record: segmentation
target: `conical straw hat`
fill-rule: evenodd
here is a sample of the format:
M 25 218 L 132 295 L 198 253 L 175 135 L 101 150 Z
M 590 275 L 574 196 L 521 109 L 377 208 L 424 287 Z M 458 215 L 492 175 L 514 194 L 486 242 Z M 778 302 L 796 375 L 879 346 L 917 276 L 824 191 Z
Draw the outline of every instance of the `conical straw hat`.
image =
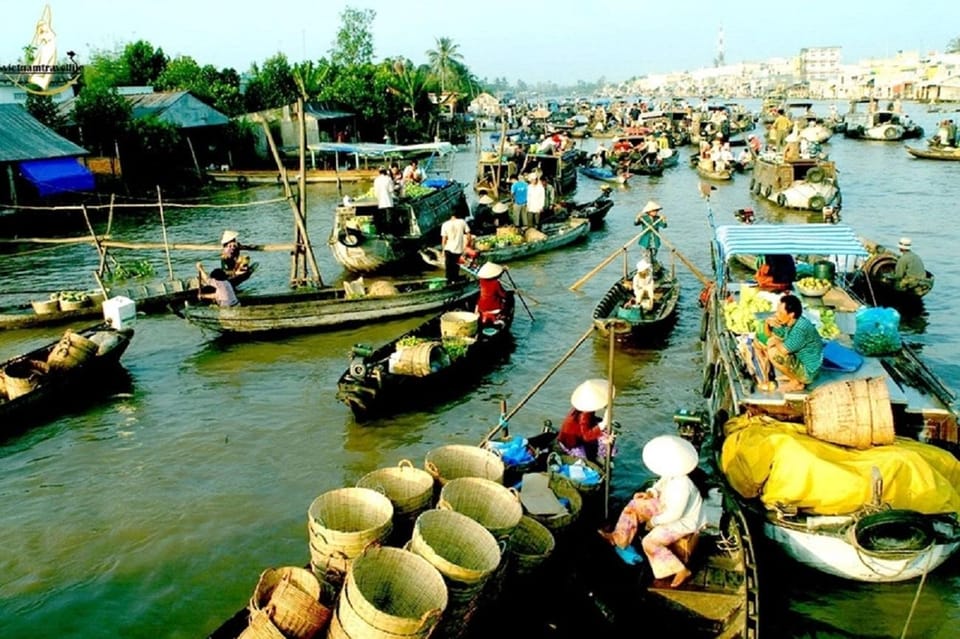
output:
M 697 451 L 690 442 L 676 435 L 661 435 L 650 440 L 644 447 L 642 453 L 643 462 L 651 472 L 663 477 L 670 477 L 686 475 L 697 467 L 699 459 Z
M 603 409 L 607 406 L 608 398 L 608 382 L 604 379 L 590 379 L 579 385 L 573 392 L 571 396 L 571 405 L 577 410 L 583 412 L 591 412 Z
M 486 262 L 479 270 L 477 276 L 480 279 L 493 279 L 498 277 L 503 273 L 504 267 L 498 264 L 491 262 Z

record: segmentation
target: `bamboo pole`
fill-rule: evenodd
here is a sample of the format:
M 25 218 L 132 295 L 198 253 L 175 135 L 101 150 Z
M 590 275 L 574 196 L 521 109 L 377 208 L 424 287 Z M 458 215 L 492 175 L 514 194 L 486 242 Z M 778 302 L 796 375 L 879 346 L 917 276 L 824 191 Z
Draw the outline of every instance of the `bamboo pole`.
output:
M 482 446 L 492 438 L 502 429 L 507 427 L 508 420 L 514 416 L 529 400 L 576 351 L 593 333 L 596 326 L 592 325 L 577 341 L 530 391 L 521 400 L 510 412 L 500 418 L 500 422 L 481 440 L 480 446 Z
M 115 193 L 111 193 L 110 203 L 108 211 L 107 227 L 104 235 L 109 236 L 111 232 L 113 220 L 115 197 Z M 101 277 L 109 268 L 106 261 L 107 254 L 105 248 L 100 257 L 100 261 L 98 267 L 97 272 Z
M 23 244 L 23 243 L 64 245 L 75 244 L 88 244 L 96 240 L 96 236 L 77 236 L 79 237 L 59 238 L 41 238 L 33 237 L 11 238 L 0 238 L 0 244 Z M 109 237 L 108 235 L 100 236 L 101 241 Z
M 102 244 L 93 227 L 91 222 L 85 205 L 81 205 L 81 208 L 86 225 L 91 234 L 94 239 L 94 244 L 98 252 L 99 258 L 99 264 L 98 273 L 102 273 L 106 267 L 106 249 Z
M 163 249 L 167 247 L 171 250 L 202 251 L 206 252 L 219 251 L 222 247 L 218 245 L 185 243 L 171 243 L 167 244 L 152 242 L 130 242 L 107 240 L 102 240 L 102 245 L 108 248 L 139 250 Z M 278 252 L 288 252 L 296 247 L 292 244 L 272 244 L 250 245 L 244 244 L 243 249 L 247 251 Z M 89 243 L 92 238 L 69 238 L 71 243 Z M 66 243 L 59 239 L 57 243 Z
M 163 242 L 170 280 L 175 279 L 172 265 L 171 256 L 164 216 L 164 211 L 160 186 L 156 186 L 157 191 L 159 212 L 162 232 Z
M 625 251 L 645 233 L 641 232 L 634 237 L 622 246 L 618 248 L 587 274 L 568 288 L 570 291 L 575 291 L 598 272 L 605 267 L 617 257 L 621 251 Z
M 506 273 L 507 277 L 514 289 L 517 295 L 520 299 L 524 308 L 532 321 L 536 321 L 526 302 L 519 288 L 516 283 L 513 279 L 508 269 L 504 267 L 504 272 Z
M 305 282 L 307 278 L 306 251 L 306 222 L 307 218 L 306 211 L 306 164 L 305 160 L 306 144 L 305 117 L 305 102 L 302 96 L 297 100 L 298 112 L 298 152 L 300 172 L 298 179 L 299 200 L 298 205 L 299 216 L 302 224 L 295 224 L 295 242 L 297 246 L 295 266 L 295 272 L 291 279 L 291 283 L 297 284 Z M 301 233 L 301 226 L 304 230 Z
M 187 142 L 192 159 L 199 181 L 203 182 L 203 173 L 201 169 L 191 140 L 188 134 L 185 137 Z

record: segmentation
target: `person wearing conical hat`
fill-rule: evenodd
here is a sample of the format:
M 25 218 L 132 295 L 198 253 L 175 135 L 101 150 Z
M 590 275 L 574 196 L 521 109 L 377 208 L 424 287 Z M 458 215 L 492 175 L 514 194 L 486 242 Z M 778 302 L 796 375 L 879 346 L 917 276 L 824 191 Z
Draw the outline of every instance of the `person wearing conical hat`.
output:
M 662 208 L 656 201 L 650 200 L 636 217 L 634 224 L 643 228 L 642 233 L 637 243 L 646 254 L 646 258 L 653 266 L 656 262 L 656 254 L 661 244 L 661 240 L 658 234 L 659 230 L 667 227 L 666 217 L 661 214 Z
M 241 259 L 240 251 L 241 247 L 238 240 L 238 233 L 233 230 L 225 230 L 222 235 L 220 241 L 222 248 L 220 259 L 221 269 L 229 276 L 233 276 L 246 270 L 249 266 L 247 262 Z
M 655 281 L 652 272 L 652 266 L 646 259 L 642 259 L 637 262 L 634 276 L 632 280 L 635 302 L 639 306 L 645 311 L 651 311 L 654 305 Z
M 509 299 L 509 294 L 500 282 L 500 278 L 507 267 L 491 262 L 486 262 L 477 273 L 480 289 L 480 294 L 474 311 L 480 315 L 480 324 L 493 325 L 500 321 Z
M 599 530 L 600 535 L 616 547 L 625 548 L 633 542 L 642 524 L 649 531 L 642 537 L 641 546 L 649 562 L 655 579 L 663 579 L 674 576 L 668 587 L 676 588 L 692 576 L 691 571 L 675 553 L 671 546 L 679 540 L 698 533 L 706 523 L 701 493 L 689 475 L 697 467 L 699 459 L 698 453 L 691 443 L 675 435 L 661 435 L 650 440 L 643 448 L 642 459 L 645 466 L 659 478 L 649 490 L 636 493 L 622 511 L 613 531 Z
M 601 417 L 596 414 L 608 408 L 609 387 L 607 381 L 602 379 L 590 379 L 579 385 L 571 395 L 571 409 L 563 421 L 557 440 L 560 447 L 565 453 L 592 461 L 600 460 L 601 445 L 612 446 L 613 436 L 608 426 L 606 416 Z

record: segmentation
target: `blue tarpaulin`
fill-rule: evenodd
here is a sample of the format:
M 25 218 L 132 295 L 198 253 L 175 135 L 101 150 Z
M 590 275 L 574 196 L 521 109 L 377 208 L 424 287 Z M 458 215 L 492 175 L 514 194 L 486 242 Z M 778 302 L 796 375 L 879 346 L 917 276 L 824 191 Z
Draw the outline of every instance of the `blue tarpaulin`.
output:
M 74 157 L 62 157 L 20 162 L 19 166 L 22 176 L 35 185 L 41 197 L 67 192 L 78 192 L 94 190 L 95 183 L 93 174 Z

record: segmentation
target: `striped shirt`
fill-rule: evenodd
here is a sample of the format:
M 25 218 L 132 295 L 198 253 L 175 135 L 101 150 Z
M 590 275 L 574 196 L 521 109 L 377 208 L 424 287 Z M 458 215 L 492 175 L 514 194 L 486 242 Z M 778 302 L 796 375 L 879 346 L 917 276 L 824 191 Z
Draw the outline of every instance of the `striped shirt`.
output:
M 775 334 L 781 337 L 784 346 L 787 351 L 795 356 L 811 380 L 816 376 L 822 367 L 823 355 L 823 341 L 816 327 L 806 317 L 800 316 L 791 327 L 779 327 L 774 329 Z

